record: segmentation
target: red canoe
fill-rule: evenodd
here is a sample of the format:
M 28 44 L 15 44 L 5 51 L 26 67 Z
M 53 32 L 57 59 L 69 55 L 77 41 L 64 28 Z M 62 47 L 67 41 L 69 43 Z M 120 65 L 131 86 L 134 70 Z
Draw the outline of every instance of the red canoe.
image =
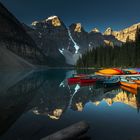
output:
M 74 77 L 66 79 L 68 80 L 68 84 L 72 84 L 70 85 L 75 84 L 76 84 L 80 83 L 80 79 L 86 77 L 88 75 L 82 74 L 76 74 L 78 75 L 74 75 Z
M 95 82 L 91 82 L 93 83 L 80 83 L 80 87 L 92 86 L 95 85 Z
M 95 79 L 80 79 L 80 83 L 82 84 L 87 83 L 93 83 L 97 81 L 96 77 Z
M 70 78 L 66 79 L 68 80 L 68 84 L 75 84 L 80 83 L 80 77 L 72 77 L 74 78 Z

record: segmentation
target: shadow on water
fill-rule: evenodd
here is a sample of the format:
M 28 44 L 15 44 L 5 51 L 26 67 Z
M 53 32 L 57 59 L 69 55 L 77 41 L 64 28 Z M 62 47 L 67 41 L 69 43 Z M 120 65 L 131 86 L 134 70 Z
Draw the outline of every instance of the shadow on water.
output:
M 49 70 L 45 71 L 41 71 L 19 72 L 5 73 L 1 72 L 0 75 L 0 128 L 0 139 L 22 139 L 24 140 L 33 139 L 37 140 L 51 133 L 56 131 L 61 128 L 65 127 L 69 124 L 78 121 L 76 115 L 70 118 L 67 114 L 68 119 L 64 119 L 66 114 L 71 111 L 82 112 L 87 104 L 92 103 L 96 109 L 102 102 L 106 102 L 110 106 L 116 103 L 122 103 L 127 105 L 133 108 L 136 108 L 139 113 L 140 101 L 140 91 L 131 91 L 131 92 L 127 89 L 121 89 L 120 87 L 116 87 L 108 88 L 98 87 L 95 85 L 86 85 L 82 86 L 78 85 L 67 85 L 66 77 L 70 77 L 73 71 L 61 70 Z M 23 123 L 27 119 L 28 124 Z M 69 122 L 65 120 L 71 119 Z M 37 121 L 35 119 L 37 115 Z M 19 132 L 13 132 L 17 130 Z

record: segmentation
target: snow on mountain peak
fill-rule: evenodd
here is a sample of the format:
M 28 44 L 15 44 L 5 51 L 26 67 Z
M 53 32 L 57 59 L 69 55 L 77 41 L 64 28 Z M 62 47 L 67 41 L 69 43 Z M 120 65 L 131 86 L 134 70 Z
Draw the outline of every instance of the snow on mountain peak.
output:
M 56 16 L 51 16 L 46 19 L 47 20 L 51 20 L 55 18 L 59 18 Z
M 52 25 L 56 27 L 59 26 L 61 26 L 61 22 L 59 18 L 56 16 L 52 16 L 48 17 L 45 21 L 46 22 L 51 21 Z
M 35 26 L 39 23 L 45 23 L 43 24 L 47 23 L 51 23 L 52 25 L 56 27 L 57 26 L 61 26 L 61 22 L 59 18 L 56 16 L 51 16 L 46 19 L 41 21 L 36 21 L 32 22 L 32 24 L 30 25 Z M 46 27 L 45 25 L 44 27 Z
M 33 21 L 35 22 L 31 22 L 33 23 L 30 25 L 35 26 L 36 26 L 36 24 L 40 22 L 36 21 Z

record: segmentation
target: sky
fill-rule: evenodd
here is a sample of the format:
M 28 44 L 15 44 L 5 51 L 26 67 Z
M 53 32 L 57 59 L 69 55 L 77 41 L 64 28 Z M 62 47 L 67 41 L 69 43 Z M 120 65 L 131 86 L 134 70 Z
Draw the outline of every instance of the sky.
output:
M 114 30 L 120 30 L 133 24 L 140 22 L 140 0 L 0 0 L 20 21 L 30 25 L 33 21 L 45 19 L 50 16 L 54 15 L 59 16 L 64 23 L 68 26 L 73 23 L 78 23 L 80 22 L 87 32 L 88 31 L 89 31 L 96 27 L 97 28 L 102 32 L 108 27 L 110 27 Z

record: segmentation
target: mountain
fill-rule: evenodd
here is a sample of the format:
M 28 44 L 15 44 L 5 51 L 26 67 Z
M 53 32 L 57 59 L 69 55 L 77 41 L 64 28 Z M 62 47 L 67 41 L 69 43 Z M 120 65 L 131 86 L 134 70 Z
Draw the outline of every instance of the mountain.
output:
M 24 27 L 28 33 L 36 43 L 39 48 L 45 53 L 45 55 L 50 57 L 57 61 L 59 61 L 57 64 L 60 66 L 64 66 L 68 64 L 72 65 L 76 63 L 76 61 L 79 57 L 79 54 L 76 59 L 76 56 L 75 51 L 76 53 L 75 43 L 72 38 L 71 39 L 70 33 L 66 26 L 60 18 L 56 16 L 52 16 L 40 21 L 34 21 L 31 25 L 30 27 L 25 25 L 24 26 Z
M 136 23 L 138 24 L 135 24 L 129 27 L 119 31 L 113 31 L 113 29 L 109 27 L 109 29 L 108 27 L 104 33 L 104 35 L 110 36 L 111 35 L 112 35 L 118 40 L 122 42 L 126 42 L 127 40 L 128 39 L 132 41 L 135 41 L 136 33 L 138 27 L 140 30 L 140 23 Z
M 89 49 L 94 48 L 101 46 L 111 45 L 112 46 L 116 45 L 120 46 L 122 43 L 116 39 L 113 35 L 104 35 L 96 28 L 95 28 L 90 32 L 86 32 L 80 23 L 73 23 L 75 24 L 71 24 L 69 27 L 70 30 L 73 38 L 78 45 L 80 46 L 79 50 L 82 54 L 83 53 Z
M 42 52 L 44 53 L 47 58 L 48 56 L 48 61 L 50 62 L 47 62 L 51 65 L 52 62 L 52 67 L 53 66 L 62 66 L 66 65 L 64 56 L 61 54 L 60 53 L 58 49 L 57 50 L 57 45 L 55 41 L 55 40 L 50 39 L 46 38 L 49 36 L 45 35 L 43 34 L 45 33 L 42 33 L 39 31 L 24 24 L 23 25 L 27 32 L 33 39 Z M 51 59 L 53 61 L 51 62 L 50 61 Z
M 57 16 L 52 16 L 47 18 L 40 21 L 36 21 L 32 22 L 31 26 L 24 25 L 24 27 L 28 33 L 36 43 L 39 48 L 45 53 L 45 55 L 55 60 L 59 66 L 66 66 L 67 64 L 74 65 L 82 54 L 84 54 L 87 50 L 101 46 L 120 46 L 122 45 L 122 41 L 117 39 L 112 33 L 112 29 L 108 28 L 104 34 L 100 32 L 97 28 L 94 28 L 91 32 L 87 32 L 81 24 L 82 23 L 74 23 L 67 27 L 66 26 L 62 20 Z
M 46 64 L 46 60 L 45 56 L 36 45 L 33 40 L 26 32 L 22 25 L 6 8 L 0 3 L 0 53 L 0 67 L 7 68 L 12 67 L 12 68 L 16 67 L 17 68 L 31 67 L 34 65 L 32 64 L 39 65 Z
M 117 40 L 114 36 L 111 35 L 109 36 L 101 34 L 98 29 L 93 29 L 89 34 L 80 23 L 74 23 L 67 27 L 66 26 L 62 20 L 57 16 L 52 16 L 47 18 L 40 21 L 36 21 L 32 22 L 31 26 L 23 25 L 27 32 L 32 38 L 36 43 L 39 48 L 45 53 L 45 55 L 55 60 L 59 66 L 66 66 L 66 64 L 72 65 L 76 64 L 76 63 L 80 56 L 88 50 L 94 47 L 97 47 L 101 45 L 105 46 L 106 45 L 113 45 L 111 46 L 117 45 L 121 46 L 121 42 Z
M 0 47 L 0 67 L 16 67 L 20 68 L 29 67 L 34 67 L 34 65 L 45 65 L 49 66 L 54 67 L 54 66 L 59 67 L 75 65 L 80 56 L 85 53 L 87 50 L 101 46 L 121 46 L 123 42 L 125 42 L 129 37 L 129 40 L 134 40 L 136 32 L 137 27 L 140 27 L 140 24 L 136 24 L 130 27 L 120 31 L 114 31 L 109 27 L 103 34 L 95 27 L 91 32 L 87 32 L 81 24 L 82 23 L 74 23 L 67 27 L 61 19 L 57 16 L 52 16 L 42 20 L 32 22 L 31 26 L 28 26 L 19 22 L 1 3 L 0 6 Z
M 82 54 L 84 54 L 87 50 L 101 46 L 121 46 L 124 41 L 125 43 L 127 39 L 134 41 L 137 29 L 140 28 L 140 23 L 131 26 L 123 30 L 119 31 L 114 31 L 109 26 L 103 34 L 96 28 L 89 32 L 88 33 L 80 23 L 74 23 L 67 27 L 61 19 L 57 16 L 52 16 L 42 20 L 32 22 L 31 26 L 28 26 L 19 22 L 0 2 L 0 53 L 0 67 L 8 67 L 12 68 L 16 67 L 20 68 L 29 67 L 34 67 L 34 65 L 45 65 L 53 67 L 55 66 L 59 67 L 74 65 Z
M 62 50 L 63 46 L 65 47 L 68 46 L 68 38 L 66 32 L 67 31 L 65 25 L 61 22 L 59 18 L 55 16 L 51 17 L 48 17 L 50 18 L 40 21 L 35 21 L 32 23 L 30 29 L 28 26 L 28 29 L 26 28 L 27 31 L 34 40 L 38 46 L 45 54 L 45 55 L 50 57 L 51 58 L 55 59 L 58 63 L 56 63 L 60 66 L 62 66 L 66 65 L 65 59 L 63 55 L 61 54 L 59 50 Z M 60 33 L 61 35 L 62 38 L 60 38 Z

